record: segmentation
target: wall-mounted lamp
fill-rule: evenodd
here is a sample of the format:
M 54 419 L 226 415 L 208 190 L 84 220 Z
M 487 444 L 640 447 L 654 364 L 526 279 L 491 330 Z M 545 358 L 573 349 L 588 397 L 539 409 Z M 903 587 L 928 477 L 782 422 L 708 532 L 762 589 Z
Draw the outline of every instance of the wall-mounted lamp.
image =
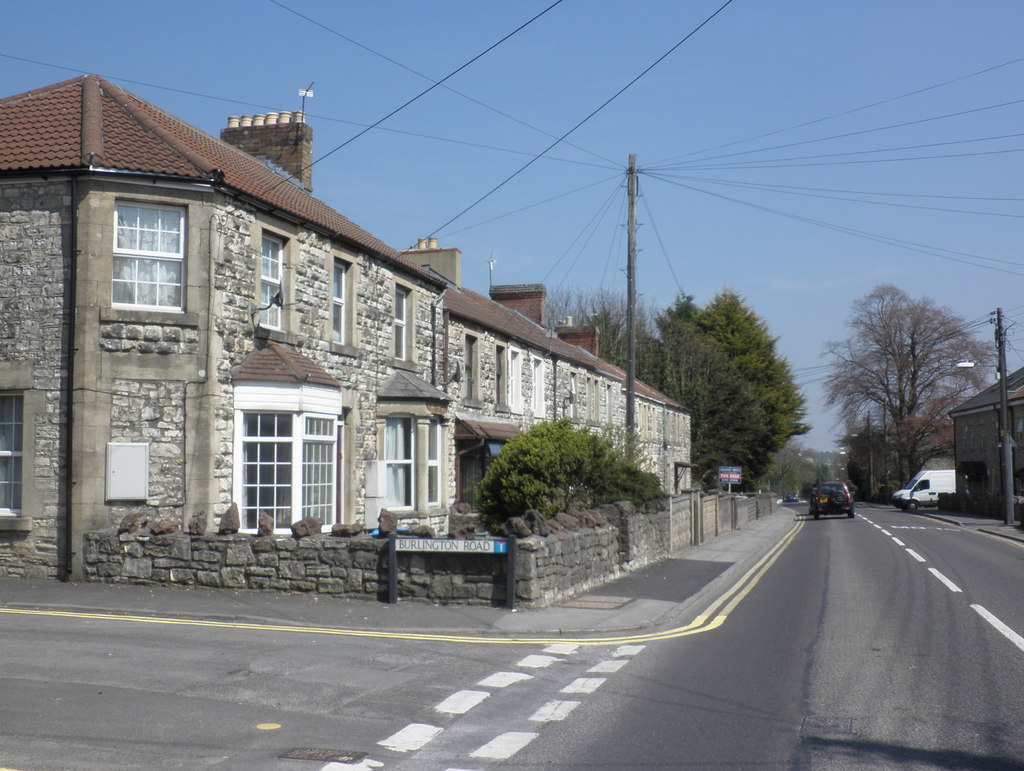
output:
M 442 386 L 445 387 L 452 383 L 459 383 L 462 379 L 462 371 L 458 362 L 456 362 L 449 378 L 443 382 Z

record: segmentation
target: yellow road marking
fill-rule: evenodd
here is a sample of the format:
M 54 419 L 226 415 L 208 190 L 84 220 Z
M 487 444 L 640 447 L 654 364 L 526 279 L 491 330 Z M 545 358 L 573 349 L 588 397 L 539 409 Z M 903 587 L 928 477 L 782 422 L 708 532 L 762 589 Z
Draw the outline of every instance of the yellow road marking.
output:
M 580 645 L 616 645 L 633 642 L 645 642 L 682 637 L 710 631 L 721 626 L 728 616 L 749 593 L 792 541 L 805 524 L 799 520 L 786 536 L 692 622 L 684 626 L 658 632 L 605 637 L 571 638 L 565 636 L 549 637 L 496 637 L 387 631 L 383 630 L 358 630 L 316 627 L 215 621 L 199 619 L 178 619 L 167 617 L 116 614 L 112 613 L 15 609 L 0 607 L 0 613 L 108 621 L 114 621 L 254 631 L 261 631 L 404 640 L 482 644 L 548 644 L 569 642 Z

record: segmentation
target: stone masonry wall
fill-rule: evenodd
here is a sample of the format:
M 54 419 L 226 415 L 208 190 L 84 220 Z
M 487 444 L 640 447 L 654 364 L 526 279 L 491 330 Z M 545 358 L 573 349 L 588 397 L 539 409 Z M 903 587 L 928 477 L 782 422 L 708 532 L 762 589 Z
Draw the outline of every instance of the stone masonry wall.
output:
M 347 538 L 323 534 L 297 539 L 289 536 L 217 535 L 194 536 L 181 533 L 154 536 L 143 531 L 119 534 L 112 529 L 86 534 L 84 579 L 98 582 L 194 586 L 286 592 L 314 592 L 322 595 L 387 599 L 387 540 L 363 535 Z M 691 505 L 676 501 L 671 511 L 643 512 L 623 511 L 617 525 L 563 531 L 546 537 L 532 536 L 517 541 L 516 601 L 535 607 L 550 605 L 613 580 L 628 571 L 667 557 L 670 553 L 669 537 L 676 514 L 690 520 Z M 443 603 L 503 605 L 506 595 L 506 559 L 500 556 L 398 552 L 398 597 Z M 757 505 L 746 508 L 749 515 L 769 516 L 773 508 L 768 504 L 762 512 Z
M 70 266 L 65 256 L 67 227 L 71 217 L 70 187 L 66 180 L 44 180 L 6 181 L 0 185 L 0 391 L 22 395 L 24 402 L 24 443 L 22 505 L 20 517 L 0 517 L 0 577 L 54 578 L 57 574 L 57 531 L 62 512 L 60 483 L 64 459 L 61 441 L 66 421 L 65 406 L 60 397 L 62 377 L 67 368 L 63 324 L 67 316 L 64 306 L 65 284 Z

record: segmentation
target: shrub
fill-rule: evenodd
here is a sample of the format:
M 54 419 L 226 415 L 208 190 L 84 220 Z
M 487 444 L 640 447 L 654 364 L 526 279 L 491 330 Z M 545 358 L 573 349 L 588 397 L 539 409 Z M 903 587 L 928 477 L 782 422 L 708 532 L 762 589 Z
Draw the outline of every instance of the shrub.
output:
M 582 509 L 626 499 L 641 504 L 664 494 L 656 476 L 642 470 L 617 449 L 609 439 L 573 427 L 569 420 L 540 423 L 506 443 L 477 487 L 477 501 L 483 524 L 494 533 L 508 518 L 536 509 L 547 517 L 574 508 Z

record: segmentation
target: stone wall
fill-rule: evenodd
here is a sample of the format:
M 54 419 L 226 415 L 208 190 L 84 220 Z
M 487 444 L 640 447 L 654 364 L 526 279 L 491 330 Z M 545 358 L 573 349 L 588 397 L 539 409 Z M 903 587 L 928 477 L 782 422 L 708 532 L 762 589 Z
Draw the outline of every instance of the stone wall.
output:
M 303 592 L 334 596 L 386 600 L 388 593 L 388 540 L 363 534 L 352 538 L 321 534 L 298 539 L 288 536 L 150 534 L 145 531 L 118 534 L 114 529 L 87 533 L 84 552 L 85 580 L 126 584 L 195 586 L 285 592 Z M 534 535 L 517 541 L 516 602 L 539 608 L 602 585 L 627 572 L 667 557 L 672 551 L 670 533 L 678 526 L 697 533 L 704 531 L 691 522 L 692 512 L 702 510 L 681 497 L 665 510 L 639 513 L 620 503 L 616 522 L 604 526 L 565 531 L 543 537 Z M 441 603 L 503 605 L 507 594 L 507 561 L 504 556 L 397 552 L 397 597 Z M 774 511 L 767 497 L 762 508 L 753 498 L 744 502 L 744 517 L 768 516 Z M 730 502 L 715 509 L 730 510 Z

